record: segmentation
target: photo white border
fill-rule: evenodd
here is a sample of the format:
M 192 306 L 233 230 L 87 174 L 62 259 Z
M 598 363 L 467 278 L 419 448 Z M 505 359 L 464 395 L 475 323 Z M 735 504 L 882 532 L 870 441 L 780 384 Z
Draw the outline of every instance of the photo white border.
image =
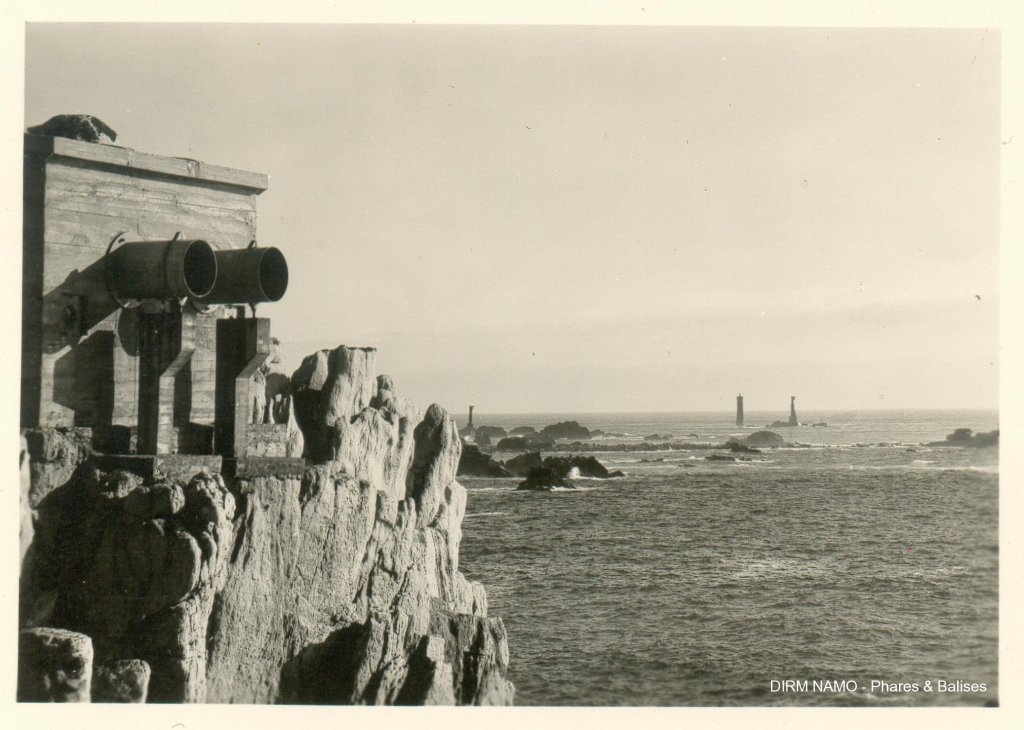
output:
M 1022 56 L 1024 52 L 1024 4 L 1018 0 L 913 1 L 885 4 L 863 0 L 846 2 L 711 2 L 648 0 L 594 2 L 537 0 L 457 2 L 364 2 L 313 0 L 272 3 L 261 0 L 179 0 L 163 4 L 121 0 L 74 2 L 66 0 L 17 1 L 0 7 L 0 89 L 3 95 L 0 202 L 0 230 L 10 253 L 0 265 L 0 312 L 12 354 L 20 341 L 21 152 L 24 123 L 24 28 L 26 22 L 286 22 L 761 26 L 846 27 L 989 27 L 1001 30 L 1002 80 L 1002 139 L 1000 321 L 1000 638 L 999 708 L 796 708 L 366 708 L 199 705 L 30 705 L 14 703 L 17 659 L 18 487 L 16 444 L 20 374 L 18 358 L 9 355 L 0 362 L 0 423 L 5 424 L 0 477 L 6 527 L 0 560 L 0 726 L 15 728 L 193 728 L 242 726 L 252 730 L 297 726 L 308 728 L 354 724 L 361 728 L 396 726 L 499 728 L 591 726 L 665 728 L 673 727 L 860 728 L 869 723 L 874 727 L 1024 727 L 1024 646 L 1022 642 L 1022 492 L 1024 484 L 1020 447 L 1024 444 L 1020 409 L 1024 407 L 1022 335 L 1024 268 L 1024 207 L 1021 193 L 1024 152 Z

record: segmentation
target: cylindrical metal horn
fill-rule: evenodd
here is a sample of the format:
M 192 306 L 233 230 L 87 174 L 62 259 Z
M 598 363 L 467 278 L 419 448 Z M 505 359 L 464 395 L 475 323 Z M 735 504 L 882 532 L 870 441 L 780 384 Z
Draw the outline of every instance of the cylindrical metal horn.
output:
M 218 274 L 218 263 L 213 248 L 204 240 L 171 240 L 125 243 L 108 254 L 108 277 L 115 294 L 120 299 L 161 299 L 205 296 L 213 290 Z
M 272 247 L 264 248 L 250 247 L 245 249 L 223 250 L 216 251 L 218 273 L 215 285 L 209 294 L 200 298 L 202 302 L 209 304 L 241 304 L 279 301 L 283 296 L 288 285 L 288 270 L 285 258 L 277 248 Z

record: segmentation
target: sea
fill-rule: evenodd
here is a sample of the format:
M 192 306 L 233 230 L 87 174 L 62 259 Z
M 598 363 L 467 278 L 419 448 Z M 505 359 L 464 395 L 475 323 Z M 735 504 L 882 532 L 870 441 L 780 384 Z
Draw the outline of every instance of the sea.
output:
M 800 412 L 802 422 L 828 425 L 773 429 L 794 446 L 766 450 L 734 462 L 705 460 L 710 451 L 587 451 L 610 469 L 625 472 L 624 478 L 577 480 L 575 489 L 539 493 L 515 490 L 519 479 L 459 478 L 468 491 L 459 569 L 487 588 L 490 615 L 502 618 L 508 634 L 516 705 L 571 706 L 993 706 L 998 704 L 998 450 L 926 446 L 965 426 L 981 433 L 999 428 L 996 410 Z M 745 427 L 736 427 L 732 413 L 566 414 L 475 414 L 475 425 L 536 427 L 567 420 L 621 435 L 592 443 L 643 445 L 645 435 L 671 436 L 673 441 L 718 444 L 789 414 L 748 412 Z

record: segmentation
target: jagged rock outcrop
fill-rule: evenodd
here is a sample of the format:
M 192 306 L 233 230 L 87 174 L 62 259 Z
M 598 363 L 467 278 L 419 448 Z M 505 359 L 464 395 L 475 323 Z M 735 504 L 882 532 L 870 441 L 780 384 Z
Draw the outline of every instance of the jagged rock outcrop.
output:
M 550 491 L 556 488 L 571 488 L 574 486 L 552 468 L 542 466 L 530 469 L 525 479 L 517 485 L 517 490 L 542 491 Z
M 294 458 L 301 457 L 305 450 L 304 437 L 296 419 L 292 391 L 291 378 L 285 369 L 280 349 L 280 341 L 276 338 L 271 338 L 270 356 L 254 375 L 253 402 L 253 423 L 286 424 L 286 433 L 285 456 Z
M 488 616 L 485 590 L 457 570 L 466 492 L 455 478 L 462 447 L 452 418 L 433 404 L 420 419 L 410 402 L 398 395 L 390 378 L 374 374 L 374 350 L 343 347 L 306 357 L 289 384 L 297 420 L 303 429 L 308 467 L 300 474 L 224 478 L 203 472 L 186 482 L 147 482 L 128 471 L 102 472 L 87 460 L 40 502 L 35 536 L 28 556 L 32 565 L 23 622 L 76 631 L 90 638 L 95 649 L 95 701 L 132 701 L 146 693 L 149 701 L 511 704 L 514 688 L 506 678 L 509 656 L 503 622 Z
M 95 468 L 80 470 L 70 483 L 52 494 L 40 506 L 32 569 L 33 610 L 27 621 L 79 631 L 93 639 L 98 664 L 124 659 L 144 659 L 153 670 L 149 698 L 160 701 L 200 701 L 205 698 L 206 629 L 215 594 L 224 575 L 233 536 L 234 499 L 220 476 L 201 472 L 184 485 L 166 484 L 143 486 L 140 478 L 128 472 L 105 473 Z
M 210 621 L 209 698 L 218 701 L 251 702 L 406 703 L 511 703 L 513 689 L 504 676 L 509 659 L 501 620 L 487 618 L 484 588 L 458 573 L 458 552 L 466 491 L 454 480 L 462 446 L 451 417 L 434 404 L 409 434 L 410 406 L 395 394 L 391 380 L 382 376 L 365 389 L 359 378 L 372 378 L 373 351 L 336 352 L 308 357 L 292 381 L 307 413 L 331 414 L 306 431 L 307 443 L 328 444 L 328 462 L 308 469 L 301 479 L 256 479 L 239 484 L 245 510 L 240 522 L 227 581 Z M 449 615 L 472 627 L 472 640 L 459 633 L 439 630 Z M 252 662 L 250 642 L 260 647 L 260 661 Z M 374 457 L 356 459 L 357 451 Z M 334 432 L 326 439 L 319 431 Z
M 339 425 L 344 426 L 347 420 L 369 406 L 375 390 L 374 363 L 376 352 L 374 348 L 350 348 L 342 346 L 333 350 L 321 350 L 305 358 L 292 376 L 292 390 L 296 419 L 305 436 L 305 456 L 317 462 L 333 460 L 336 455 L 336 430 Z

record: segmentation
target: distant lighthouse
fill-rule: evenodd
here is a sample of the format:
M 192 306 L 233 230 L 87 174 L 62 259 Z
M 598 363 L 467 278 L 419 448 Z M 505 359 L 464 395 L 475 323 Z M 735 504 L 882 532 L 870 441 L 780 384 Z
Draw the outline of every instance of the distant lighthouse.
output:
M 475 430 L 473 423 L 473 413 L 474 405 L 469 405 L 468 422 L 466 426 L 459 431 L 460 436 L 465 437 L 472 436 Z
M 743 395 L 739 394 L 736 398 L 736 426 L 743 426 L 744 424 Z
M 789 419 L 789 425 L 794 427 L 799 426 L 797 415 L 795 409 L 795 396 L 791 396 L 791 411 Z

